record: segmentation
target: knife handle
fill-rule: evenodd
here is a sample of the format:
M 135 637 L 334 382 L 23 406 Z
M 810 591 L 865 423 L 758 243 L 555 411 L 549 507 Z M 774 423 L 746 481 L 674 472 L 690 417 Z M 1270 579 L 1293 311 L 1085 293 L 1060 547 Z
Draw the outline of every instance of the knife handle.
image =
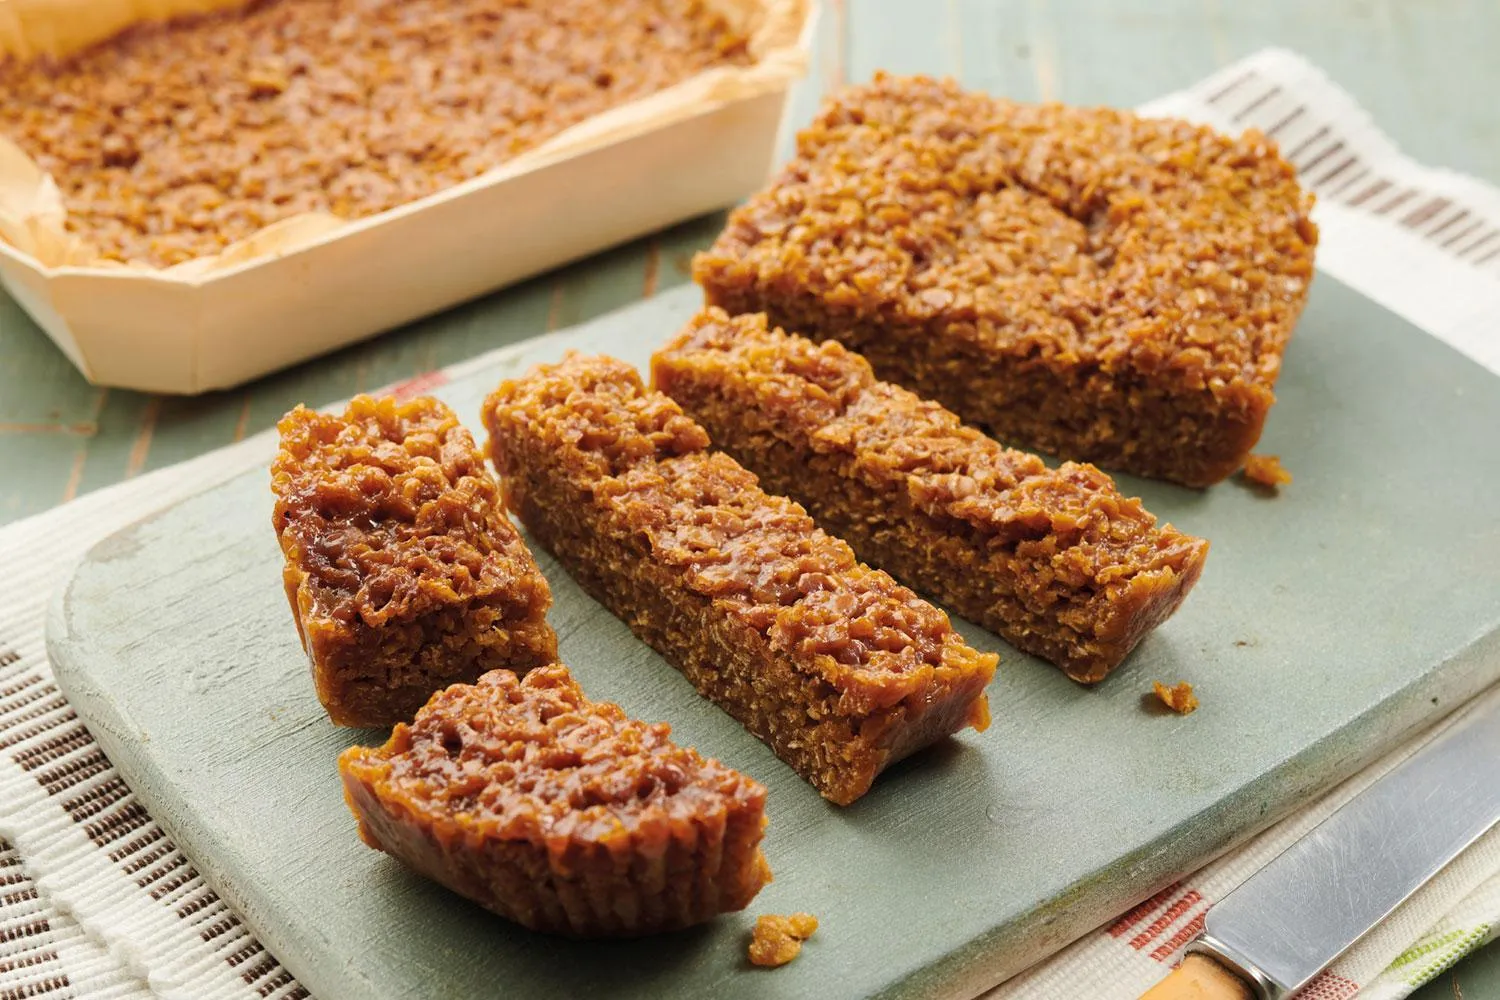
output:
M 1139 1000 L 1253 1000 L 1253 992 L 1244 981 L 1205 955 L 1194 953 L 1188 955 L 1176 970 L 1142 996 Z

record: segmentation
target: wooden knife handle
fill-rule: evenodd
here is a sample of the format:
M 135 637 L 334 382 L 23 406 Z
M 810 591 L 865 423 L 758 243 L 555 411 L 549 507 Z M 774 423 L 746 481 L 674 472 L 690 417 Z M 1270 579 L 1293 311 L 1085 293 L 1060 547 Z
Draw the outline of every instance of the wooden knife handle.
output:
M 1142 996 L 1140 1000 L 1253 1000 L 1253 993 L 1245 982 L 1205 955 L 1194 953 L 1187 956 L 1180 966 L 1167 977 Z

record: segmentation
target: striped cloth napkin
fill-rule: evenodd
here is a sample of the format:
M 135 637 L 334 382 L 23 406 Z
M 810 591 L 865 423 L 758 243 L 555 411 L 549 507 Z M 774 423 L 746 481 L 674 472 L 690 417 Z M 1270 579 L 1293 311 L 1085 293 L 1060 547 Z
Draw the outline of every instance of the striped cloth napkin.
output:
M 54 683 L 42 640 L 47 597 L 87 548 L 119 527 L 267 460 L 274 444 L 266 434 L 87 497 L 0 531 L 0 735 L 0 1000 L 25 997 L 180 998 L 187 1000 L 295 1000 L 309 996 L 203 880 L 139 803 L 74 714 Z M 1267 51 L 1242 61 L 1186 91 L 1165 97 L 1144 110 L 1201 120 L 1230 131 L 1254 126 L 1273 134 L 1319 196 L 1319 267 L 1500 374 L 1500 337 L 1491 330 L 1500 309 L 1500 191 L 1466 177 L 1420 166 L 1401 155 L 1350 98 L 1304 61 L 1287 52 Z M 995 1000 L 1044 1000 L 1082 997 L 1131 1000 L 1171 969 L 1211 905 L 1297 837 L 1432 736 L 1427 733 L 1315 802 L 987 996 Z M 1500 834 L 1490 834 L 1441 874 L 1303 993 L 1310 1000 L 1403 997 L 1500 930 Z M 453 370 L 428 375 L 424 385 L 442 384 Z

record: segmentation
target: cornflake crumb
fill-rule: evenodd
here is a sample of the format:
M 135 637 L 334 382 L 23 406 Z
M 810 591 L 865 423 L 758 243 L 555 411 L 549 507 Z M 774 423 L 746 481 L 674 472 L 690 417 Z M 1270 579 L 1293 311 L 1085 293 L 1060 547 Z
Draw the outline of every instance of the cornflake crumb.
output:
M 749 948 L 749 958 L 754 965 L 766 967 L 778 967 L 789 963 L 800 953 L 803 942 L 812 936 L 819 924 L 815 916 L 800 912 L 787 916 L 770 914 L 759 917 L 756 922 Z
M 1294 478 L 1281 464 L 1278 456 L 1252 454 L 1247 459 L 1243 472 L 1246 479 L 1252 483 L 1273 489 L 1281 485 L 1290 484 Z
M 1189 714 L 1198 708 L 1199 703 L 1194 693 L 1193 686 L 1188 682 L 1184 681 L 1170 687 L 1158 681 L 1153 681 L 1153 688 L 1156 695 L 1168 708 L 1177 713 L 1183 715 Z

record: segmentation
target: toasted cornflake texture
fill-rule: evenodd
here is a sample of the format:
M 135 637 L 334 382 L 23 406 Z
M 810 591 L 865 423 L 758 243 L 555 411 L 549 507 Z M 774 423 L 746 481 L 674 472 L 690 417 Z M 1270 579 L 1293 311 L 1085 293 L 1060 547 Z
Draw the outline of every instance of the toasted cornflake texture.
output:
M 804 941 L 811 937 L 818 927 L 817 918 L 807 913 L 796 913 L 789 916 L 775 915 L 764 915 L 758 918 L 755 924 L 748 950 L 748 956 L 752 964 L 764 967 L 777 967 L 787 964 L 799 955 Z
M 883 573 L 860 564 L 846 543 L 818 529 L 800 505 L 762 491 L 755 477 L 723 453 L 707 451 L 708 437 L 669 397 L 646 390 L 633 367 L 610 358 L 574 356 L 499 387 L 484 405 L 492 458 L 502 475 L 507 502 L 530 532 L 569 569 L 581 585 L 669 660 L 708 698 L 730 713 L 832 802 L 844 805 L 862 796 L 886 765 L 961 728 L 988 724 L 986 687 L 998 661 L 967 646 L 941 612 Z
M 299 406 L 280 421 L 281 449 L 272 467 L 273 521 L 285 558 L 284 583 L 303 645 L 309 656 L 318 695 L 335 724 L 381 727 L 409 717 L 438 688 L 503 666 L 520 672 L 556 660 L 556 636 L 544 617 L 552 599 L 545 578 L 501 506 L 496 485 L 470 435 L 445 405 L 427 397 L 404 403 L 360 395 L 342 415 L 322 414 Z
M 764 786 L 671 741 L 667 725 L 633 721 L 614 704 L 591 702 L 561 665 L 547 665 L 518 678 L 508 670 L 491 671 L 472 685 L 455 685 L 438 693 L 381 748 L 352 747 L 339 761 L 348 802 L 366 842 L 487 908 L 534 930 L 580 937 L 632 936 L 678 929 L 745 907 L 772 877 L 760 847 L 766 824 Z
M 136 27 L 57 66 L 0 61 L 0 134 L 12 139 L 57 181 L 74 230 L 107 258 L 164 267 L 216 252 L 272 223 L 306 211 L 356 218 L 396 207 L 484 173 L 594 115 L 668 87 L 715 66 L 748 64 L 747 38 L 700 0 L 260 0 L 243 8 Z
M 1191 683 L 1184 681 L 1170 687 L 1158 681 L 1153 681 L 1153 690 L 1158 699 L 1170 710 L 1182 715 L 1190 714 L 1200 706 Z
M 714 441 L 773 490 L 803 503 L 824 529 L 848 541 L 858 556 L 1035 655 L 1050 659 L 1076 680 L 1093 683 L 1107 675 L 1147 633 L 1174 612 L 1200 575 L 1209 543 L 1162 525 L 1134 499 L 1120 496 L 1110 478 L 1091 466 L 1068 463 L 1053 471 L 1034 455 L 1004 448 L 939 405 L 876 378 L 865 360 L 834 342 L 817 343 L 770 327 L 759 313 L 731 317 L 716 308 L 701 313 L 653 359 L 654 386 L 674 398 Z
M 878 375 L 938 401 L 1004 440 L 1112 468 L 1199 486 L 1220 481 L 1241 466 L 1268 413 L 1284 349 L 1312 281 L 1316 230 L 1308 216 L 1312 202 L 1270 140 L 1253 131 L 1235 140 L 1180 121 L 1143 119 L 1123 111 L 1018 104 L 963 90 L 951 82 L 877 75 L 873 83 L 837 92 L 798 139 L 797 154 L 771 186 L 734 213 L 715 246 L 695 259 L 694 273 L 712 303 L 737 313 L 766 312 L 773 323 L 818 339 L 837 339 L 867 356 Z

